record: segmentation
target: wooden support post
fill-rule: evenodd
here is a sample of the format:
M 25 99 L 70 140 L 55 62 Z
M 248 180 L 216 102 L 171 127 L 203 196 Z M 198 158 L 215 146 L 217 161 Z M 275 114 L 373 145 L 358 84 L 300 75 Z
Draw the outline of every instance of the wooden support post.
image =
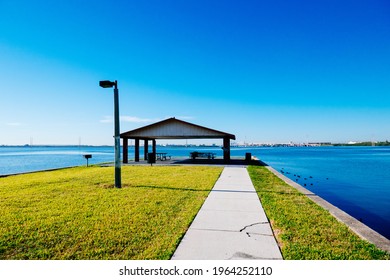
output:
M 223 140 L 223 152 L 224 162 L 226 163 L 230 161 L 230 138 L 226 137 Z
M 146 138 L 144 141 L 144 159 L 146 162 L 148 155 L 148 141 Z
M 135 139 L 135 162 L 139 162 L 139 139 Z
M 123 138 L 123 163 L 128 163 L 128 138 Z
M 152 140 L 153 146 L 153 153 L 156 154 L 156 140 L 154 139 Z

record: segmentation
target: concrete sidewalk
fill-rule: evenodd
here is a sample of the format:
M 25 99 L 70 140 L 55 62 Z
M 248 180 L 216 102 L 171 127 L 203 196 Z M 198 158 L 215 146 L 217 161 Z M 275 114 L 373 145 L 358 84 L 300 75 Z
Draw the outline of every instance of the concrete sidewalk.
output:
M 225 167 L 220 177 L 204 203 L 174 254 L 171 260 L 216 260 L 239 259 L 282 259 L 281 253 L 274 237 L 268 220 L 261 205 L 260 201 L 251 181 L 248 173 L 245 167 Z

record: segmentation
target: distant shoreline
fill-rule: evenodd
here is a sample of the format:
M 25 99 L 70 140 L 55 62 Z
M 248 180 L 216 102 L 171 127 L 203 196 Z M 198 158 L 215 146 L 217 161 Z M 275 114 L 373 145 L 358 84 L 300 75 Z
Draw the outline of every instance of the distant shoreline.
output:
M 390 142 L 386 140 L 386 141 L 375 142 L 367 141 L 363 142 L 343 143 L 320 142 L 298 143 L 277 143 L 261 144 L 257 143 L 237 144 L 231 144 L 231 147 L 237 148 L 268 147 L 308 147 L 306 146 L 315 147 L 332 146 L 339 147 L 337 146 L 347 147 L 351 147 L 355 146 L 357 147 L 361 147 L 376 146 L 374 147 L 383 146 L 390 146 Z M 41 147 L 45 148 L 50 147 L 106 147 L 114 147 L 114 145 L 81 145 L 53 144 L 31 145 L 28 144 L 20 145 L 8 145 L 2 144 L 0 147 L 14 147 L 18 148 L 23 147 Z M 196 147 L 215 148 L 219 148 L 221 145 L 211 144 L 157 144 L 158 147 L 168 147 L 172 148 L 177 147 L 181 148 L 184 147 Z M 134 147 L 134 145 L 129 144 L 129 147 Z

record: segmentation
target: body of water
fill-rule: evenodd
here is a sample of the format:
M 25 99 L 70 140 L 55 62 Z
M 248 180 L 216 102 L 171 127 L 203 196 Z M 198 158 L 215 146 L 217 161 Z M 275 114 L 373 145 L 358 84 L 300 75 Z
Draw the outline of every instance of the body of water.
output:
M 296 148 L 276 148 L 254 151 L 259 158 L 283 174 L 346 212 L 380 233 L 390 240 L 390 147 L 298 147 Z
M 230 155 L 244 157 L 246 153 L 250 153 L 285 175 L 366 224 L 383 235 L 390 239 L 390 147 L 282 147 L 236 148 L 232 147 Z M 26 147 L 0 147 L 0 175 L 12 174 L 72 166 L 85 165 L 87 160 L 83 158 L 83 154 L 92 154 L 89 164 L 105 162 L 112 162 L 114 158 L 114 147 L 66 147 L 50 147 L 28 146 Z M 222 157 L 222 148 L 174 147 L 163 147 L 157 146 L 157 152 L 165 152 L 174 157 L 188 157 L 190 152 L 195 151 L 215 152 L 218 157 Z M 134 158 L 134 150 L 130 148 L 129 159 Z M 140 154 L 142 158 L 143 153 L 141 148 Z

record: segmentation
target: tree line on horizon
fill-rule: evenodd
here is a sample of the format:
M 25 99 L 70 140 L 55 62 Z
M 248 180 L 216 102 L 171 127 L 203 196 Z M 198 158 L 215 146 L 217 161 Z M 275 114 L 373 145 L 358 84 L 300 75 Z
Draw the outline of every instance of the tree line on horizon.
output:
M 387 139 L 386 141 L 374 142 L 369 141 L 353 143 L 333 144 L 335 145 L 333 146 L 390 146 L 390 143 Z

